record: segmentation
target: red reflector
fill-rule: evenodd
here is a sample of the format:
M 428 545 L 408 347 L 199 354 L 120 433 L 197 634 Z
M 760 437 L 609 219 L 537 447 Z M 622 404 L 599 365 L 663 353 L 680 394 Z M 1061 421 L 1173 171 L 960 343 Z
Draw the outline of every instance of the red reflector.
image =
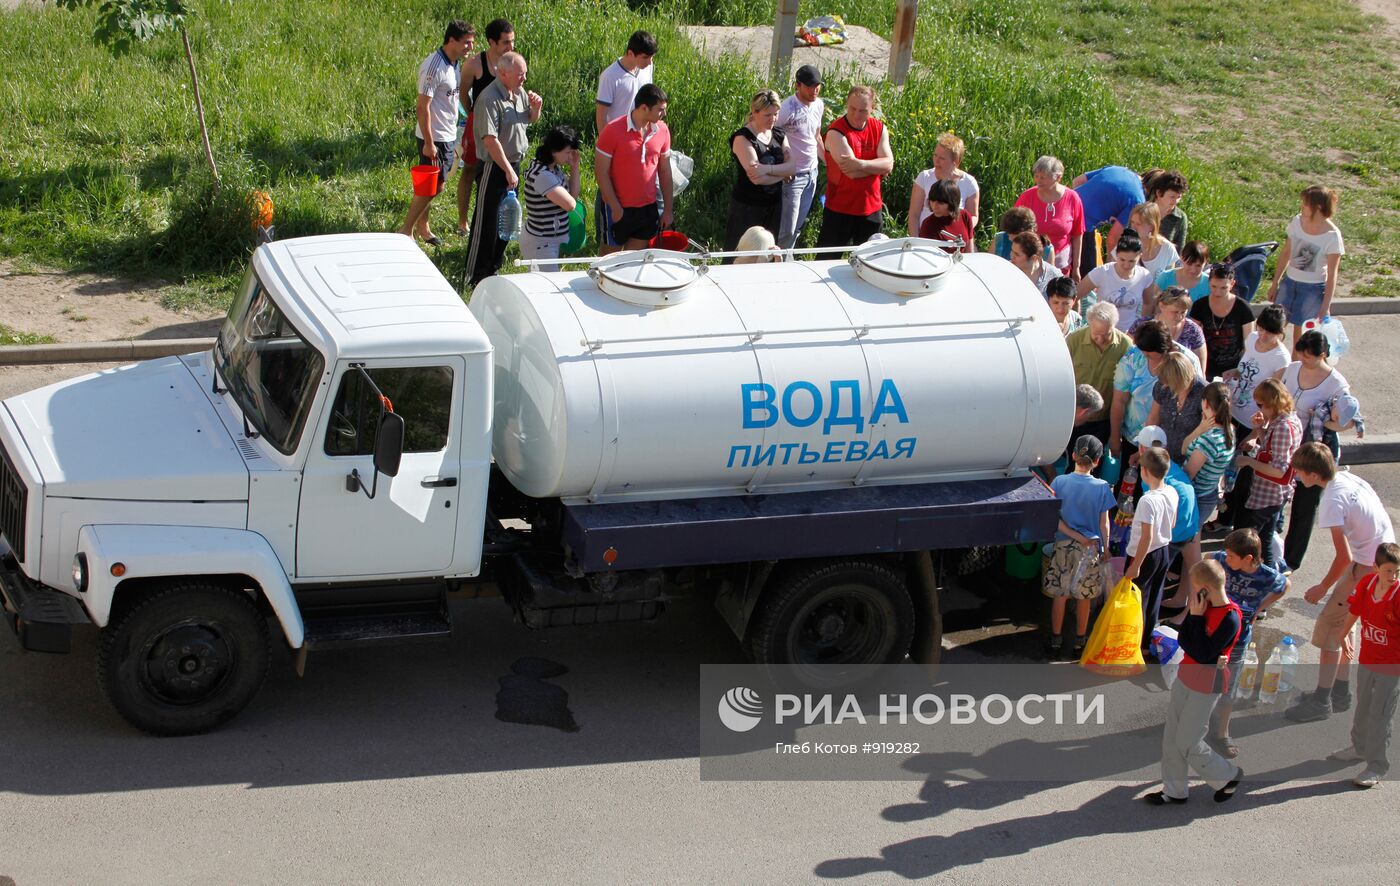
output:
M 115 577 L 120 577 L 124 575 L 126 571 L 126 567 L 123 563 L 117 562 L 110 567 L 110 574 Z
M 608 565 L 613 565 L 617 560 L 619 555 L 615 548 L 609 547 L 602 556 L 604 563 Z

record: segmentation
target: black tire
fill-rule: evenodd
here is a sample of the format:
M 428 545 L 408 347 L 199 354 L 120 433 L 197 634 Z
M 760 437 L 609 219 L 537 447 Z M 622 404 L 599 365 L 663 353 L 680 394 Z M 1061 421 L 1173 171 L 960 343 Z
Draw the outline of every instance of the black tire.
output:
M 811 685 L 845 682 L 842 674 L 903 661 L 911 645 L 916 616 L 903 573 L 880 562 L 861 560 L 837 560 L 799 566 L 777 577 L 760 601 L 751 621 L 747 639 L 749 652 L 755 662 L 777 667 Z
M 98 656 L 98 683 L 108 700 L 124 718 L 139 729 L 156 735 L 188 735 L 208 731 L 237 715 L 258 692 L 269 670 L 270 656 L 267 623 L 250 597 L 243 593 L 214 585 L 184 584 L 153 592 L 119 615 L 102 631 Z

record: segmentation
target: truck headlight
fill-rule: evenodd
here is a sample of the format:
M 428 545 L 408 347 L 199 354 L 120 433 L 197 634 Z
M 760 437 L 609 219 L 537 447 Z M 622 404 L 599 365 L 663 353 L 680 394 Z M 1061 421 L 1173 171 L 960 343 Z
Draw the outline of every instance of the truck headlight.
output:
M 72 566 L 72 578 L 74 585 L 78 592 L 85 593 L 88 586 L 88 562 L 85 553 L 80 552 L 75 555 Z

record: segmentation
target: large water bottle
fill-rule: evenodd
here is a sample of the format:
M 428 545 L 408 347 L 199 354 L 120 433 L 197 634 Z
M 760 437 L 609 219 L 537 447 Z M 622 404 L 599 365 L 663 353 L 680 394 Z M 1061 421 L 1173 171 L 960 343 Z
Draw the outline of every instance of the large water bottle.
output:
M 1287 693 L 1296 687 L 1296 675 L 1299 662 L 1299 652 L 1295 640 L 1290 634 L 1283 638 L 1281 646 L 1281 670 L 1279 688 L 1280 693 Z
M 1258 683 L 1259 676 L 1257 646 L 1252 640 L 1248 645 L 1244 655 L 1242 668 L 1238 684 L 1235 688 L 1235 697 L 1242 700 L 1251 698 Z
M 1260 681 L 1260 701 L 1266 704 L 1273 704 L 1279 695 L 1282 670 L 1281 651 L 1276 646 L 1271 652 L 1262 669 L 1262 677 Z
M 1314 331 L 1319 331 L 1328 339 L 1329 349 L 1329 360 L 1336 363 L 1349 351 L 1350 345 L 1349 337 L 1340 321 L 1330 315 L 1325 315 L 1321 321 L 1314 319 L 1306 320 L 1302 326 L 1303 332 Z
M 507 191 L 498 208 L 497 233 L 499 238 L 506 241 L 517 240 L 522 221 L 522 209 L 515 190 L 511 189 Z

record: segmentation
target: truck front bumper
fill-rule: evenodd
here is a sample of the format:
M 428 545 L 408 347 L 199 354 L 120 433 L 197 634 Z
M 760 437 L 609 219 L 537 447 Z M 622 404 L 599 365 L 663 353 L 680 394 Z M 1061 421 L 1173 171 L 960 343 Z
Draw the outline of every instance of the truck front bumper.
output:
M 73 598 L 32 581 L 22 572 L 10 551 L 0 541 L 0 610 L 24 649 L 37 652 L 68 653 L 71 649 L 72 625 L 90 623 L 80 604 Z

